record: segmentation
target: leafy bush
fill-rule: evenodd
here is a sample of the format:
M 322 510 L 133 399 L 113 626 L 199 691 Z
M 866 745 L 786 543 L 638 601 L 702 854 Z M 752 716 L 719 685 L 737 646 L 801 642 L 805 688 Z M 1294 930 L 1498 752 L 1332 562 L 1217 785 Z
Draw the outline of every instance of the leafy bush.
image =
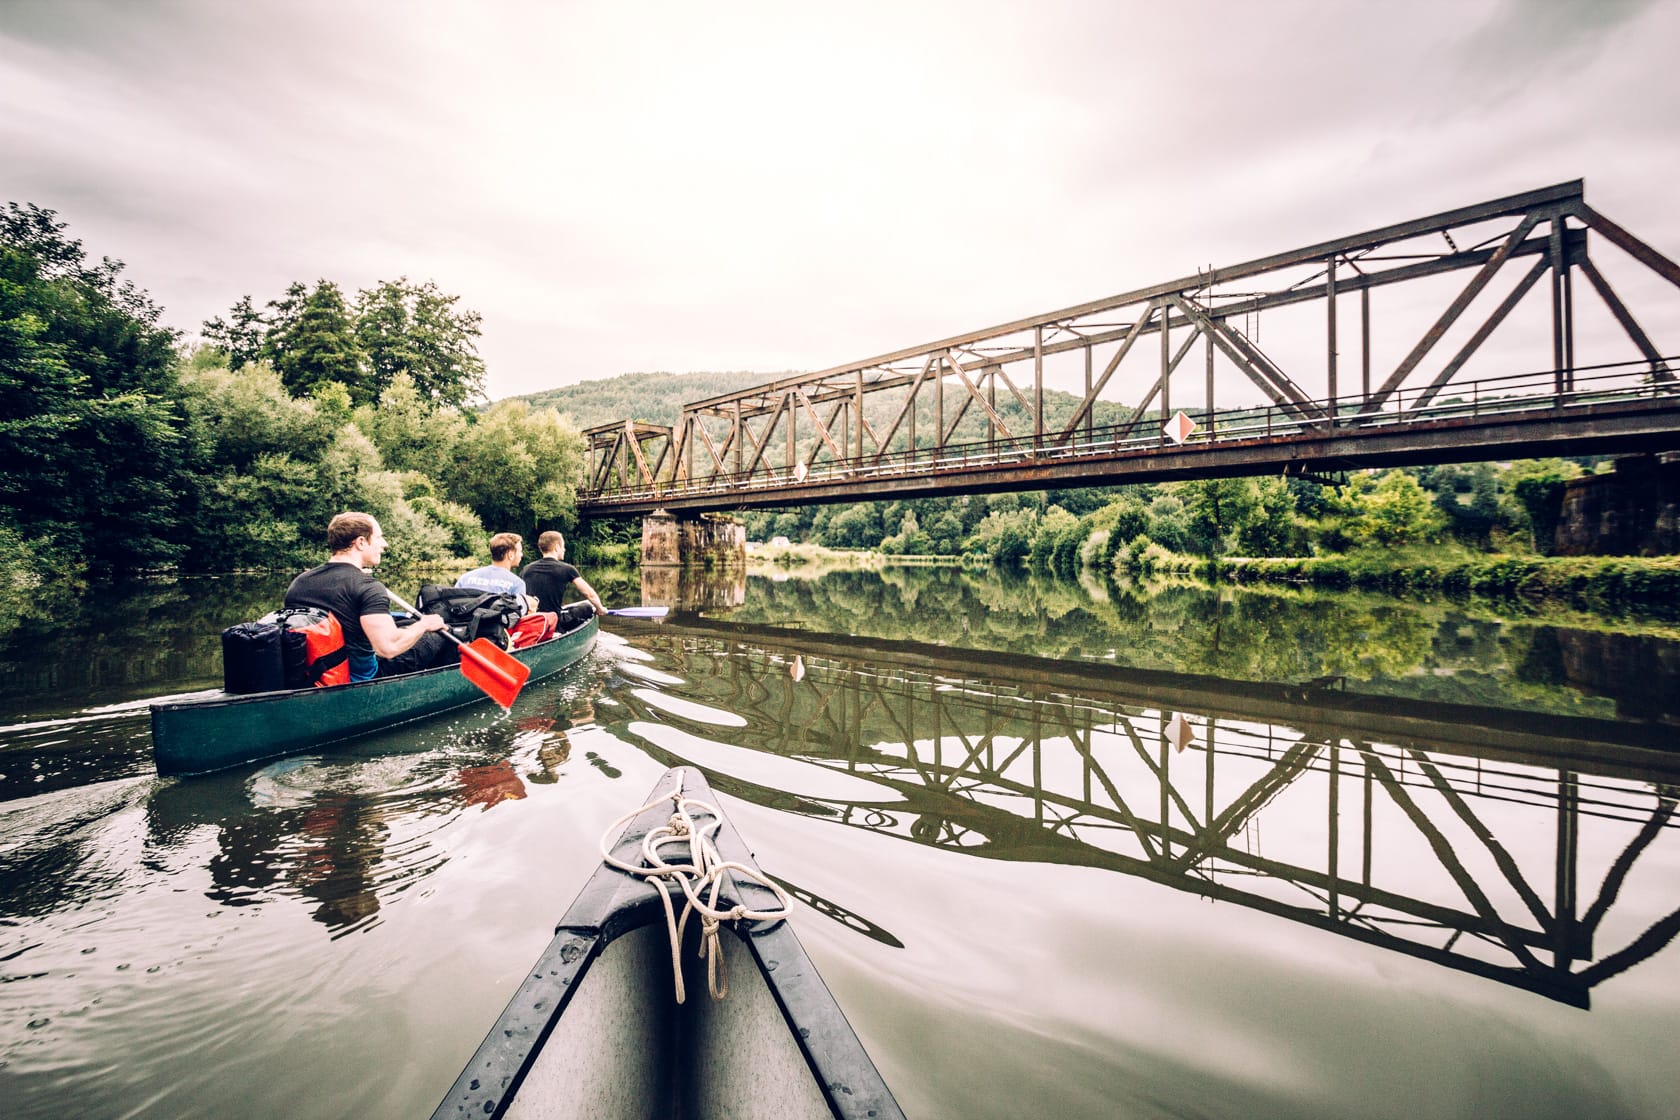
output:
M 978 525 L 973 535 L 965 545 L 965 550 L 986 555 L 995 564 L 1002 566 L 1014 566 L 1026 559 L 1030 554 L 1038 522 L 1037 512 L 1029 508 L 989 513 Z

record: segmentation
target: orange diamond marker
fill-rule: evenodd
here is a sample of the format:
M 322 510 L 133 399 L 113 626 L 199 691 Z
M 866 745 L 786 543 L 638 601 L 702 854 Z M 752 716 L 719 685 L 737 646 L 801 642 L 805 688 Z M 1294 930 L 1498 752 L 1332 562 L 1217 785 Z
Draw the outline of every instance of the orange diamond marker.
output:
M 1162 428 L 1163 433 L 1176 444 L 1182 445 L 1197 428 L 1197 423 L 1182 411 L 1178 411 Z

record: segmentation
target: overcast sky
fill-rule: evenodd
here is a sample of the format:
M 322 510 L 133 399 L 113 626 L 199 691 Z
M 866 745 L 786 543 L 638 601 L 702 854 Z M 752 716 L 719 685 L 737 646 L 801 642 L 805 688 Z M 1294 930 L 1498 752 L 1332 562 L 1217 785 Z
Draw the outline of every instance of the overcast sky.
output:
M 1680 3 L 1675 0 L 1253 0 L 810 3 L 335 0 L 0 0 L 0 198 L 53 208 L 93 255 L 115 256 L 188 335 L 247 293 L 263 304 L 294 280 L 334 279 L 349 293 L 382 279 L 431 280 L 482 314 L 491 398 L 632 371 L 820 369 L 1440 210 L 1584 176 L 1589 203 L 1672 257 L 1679 255 Z

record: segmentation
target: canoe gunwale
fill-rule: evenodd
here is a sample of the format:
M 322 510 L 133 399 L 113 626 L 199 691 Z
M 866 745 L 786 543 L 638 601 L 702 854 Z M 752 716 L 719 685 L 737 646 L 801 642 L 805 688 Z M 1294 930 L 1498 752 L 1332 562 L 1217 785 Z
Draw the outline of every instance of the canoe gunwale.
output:
M 503 1117 L 592 965 L 612 942 L 628 933 L 665 920 L 663 906 L 653 885 L 603 863 L 591 876 L 556 927 L 555 934 L 434 1114 L 434 1120 L 462 1116 Z M 733 937 L 725 944 L 731 967 L 751 967 L 762 977 L 833 1116 L 847 1120 L 903 1120 L 902 1112 L 786 920 L 724 923 Z M 662 801 L 629 823 L 612 847 L 615 858 L 638 864 L 643 837 L 670 822 L 670 803 Z M 775 895 L 763 885 L 726 874 L 723 897 L 751 908 L 776 906 Z M 721 859 L 757 868 L 752 852 L 725 817 L 714 838 Z M 685 796 L 716 804 L 715 797 L 697 770 L 685 766 L 666 772 L 653 794 L 670 790 L 680 770 Z M 710 999 L 703 986 L 689 991 L 688 1000 Z M 751 963 L 739 965 L 743 949 Z

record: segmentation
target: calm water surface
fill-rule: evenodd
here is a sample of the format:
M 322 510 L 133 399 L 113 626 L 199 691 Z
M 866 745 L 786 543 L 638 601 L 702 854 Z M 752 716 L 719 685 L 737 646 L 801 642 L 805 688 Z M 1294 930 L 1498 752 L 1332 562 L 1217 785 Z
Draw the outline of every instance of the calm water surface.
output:
M 1671 1117 L 1680 1086 L 1672 1045 L 1680 1024 L 1680 645 L 1664 623 L 1541 622 L 1454 604 L 1179 587 L 1141 590 L 903 569 L 676 586 L 595 579 L 612 602 L 676 597 L 696 606 L 657 625 L 610 619 L 590 660 L 524 693 L 511 713 L 477 709 L 329 750 L 197 779 L 158 779 L 150 763 L 146 703 L 219 685 L 219 628 L 262 613 L 285 579 L 232 578 L 134 586 L 90 599 L 81 615 L 0 635 L 0 1114 L 9 1117 L 426 1116 L 495 1018 L 596 859 L 600 832 L 644 799 L 666 765 L 699 765 L 766 869 L 797 897 L 796 930 L 911 1117 Z

